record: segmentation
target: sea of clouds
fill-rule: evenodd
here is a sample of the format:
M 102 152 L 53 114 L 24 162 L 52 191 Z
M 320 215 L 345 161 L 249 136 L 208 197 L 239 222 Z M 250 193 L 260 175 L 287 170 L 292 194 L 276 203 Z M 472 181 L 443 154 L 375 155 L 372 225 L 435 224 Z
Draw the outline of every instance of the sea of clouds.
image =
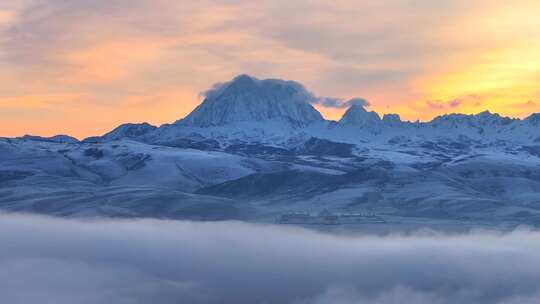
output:
M 540 303 L 540 232 L 523 229 L 508 233 L 475 232 L 461 235 L 421 234 L 383 236 L 355 235 L 332 235 L 299 228 L 231 222 L 215 222 L 209 223 L 159 220 L 72 220 L 24 215 L 2 214 L 0 220 L 0 303 L 157 303 L 287 303 L 348 304 L 357 303 L 380 304 L 400 303 L 417 304 L 476 303 L 517 304 Z

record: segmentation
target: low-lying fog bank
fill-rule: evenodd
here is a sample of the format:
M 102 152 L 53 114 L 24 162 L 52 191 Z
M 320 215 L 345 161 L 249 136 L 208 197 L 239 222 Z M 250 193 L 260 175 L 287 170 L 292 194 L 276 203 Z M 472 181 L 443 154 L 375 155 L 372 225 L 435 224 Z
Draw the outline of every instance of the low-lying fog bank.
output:
M 363 303 L 375 304 L 404 303 L 418 304 L 475 303 L 522 304 L 540 302 L 540 232 L 523 230 L 502 234 L 476 232 L 460 235 L 421 234 L 402 236 L 344 236 L 325 234 L 292 227 L 258 225 L 235 222 L 196 223 L 192 222 L 149 220 L 71 220 L 24 215 L 2 214 L 0 219 L 0 299 L 2 303 L 292 303 L 330 303 L 334 304 Z

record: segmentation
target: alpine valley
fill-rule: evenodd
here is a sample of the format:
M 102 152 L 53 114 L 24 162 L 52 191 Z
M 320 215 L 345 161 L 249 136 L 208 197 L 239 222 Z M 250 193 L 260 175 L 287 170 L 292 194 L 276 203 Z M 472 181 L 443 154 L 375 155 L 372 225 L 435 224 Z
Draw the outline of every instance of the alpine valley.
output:
M 48 138 L 33 136 L 0 139 L 0 210 L 12 212 L 26 212 L 75 217 L 109 216 L 114 217 L 144 217 L 201 220 L 240 220 L 269 223 L 286 212 L 352 214 L 374 214 L 384 220 L 383 224 L 365 224 L 366 229 L 397 226 L 405 229 L 421 226 L 461 229 L 476 227 L 506 228 L 521 225 L 540 226 L 540 114 L 533 114 L 524 120 L 505 117 L 485 111 L 475 115 L 451 114 L 438 117 L 429 122 L 403 122 L 397 114 L 388 114 L 381 118 L 377 113 L 367 111 L 361 103 L 353 103 L 339 121 L 326 121 L 312 105 L 316 98 L 299 83 L 274 79 L 261 80 L 245 75 L 241 75 L 206 92 L 204 101 L 184 119 L 157 127 L 146 123 L 121 125 L 105 135 L 79 140 L 63 135 Z

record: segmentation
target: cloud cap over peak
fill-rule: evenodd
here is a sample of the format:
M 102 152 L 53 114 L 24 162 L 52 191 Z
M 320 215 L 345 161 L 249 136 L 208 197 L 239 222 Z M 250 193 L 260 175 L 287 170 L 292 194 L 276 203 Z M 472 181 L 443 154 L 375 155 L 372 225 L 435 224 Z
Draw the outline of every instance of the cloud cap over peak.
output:
M 216 1 L 210 0 L 190 1 L 142 0 L 127 1 L 51 0 L 11 0 L 0 3 L 0 80 L 3 84 L 0 93 L 0 117 L 3 123 L 2 136 L 18 136 L 28 133 L 46 135 L 65 133 L 80 137 L 104 133 L 120 123 L 146 120 L 156 125 L 174 121 L 187 115 L 199 102 L 197 95 L 211 84 L 240 73 L 298 80 L 320 96 L 361 96 L 372 102 L 371 108 L 381 113 L 390 108 L 408 120 L 427 120 L 450 111 L 473 113 L 485 108 L 514 117 L 524 117 L 538 110 L 538 78 L 540 45 L 530 39 L 536 37 L 540 22 L 535 14 L 540 8 L 539 1 L 525 0 L 511 6 L 498 2 L 480 0 L 466 1 L 459 0 L 366 2 L 308 0 Z M 330 99 L 315 103 L 327 118 L 338 118 L 344 111 L 343 101 Z

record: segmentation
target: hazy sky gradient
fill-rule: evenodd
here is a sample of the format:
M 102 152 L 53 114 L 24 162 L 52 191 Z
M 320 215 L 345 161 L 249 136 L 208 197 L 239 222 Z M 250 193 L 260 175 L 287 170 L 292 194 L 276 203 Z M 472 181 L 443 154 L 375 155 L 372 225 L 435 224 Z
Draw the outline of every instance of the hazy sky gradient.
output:
M 13 0 L 0 3 L 0 136 L 14 136 L 29 133 L 47 135 L 66 133 L 81 137 L 104 133 L 120 123 L 146 121 L 155 124 L 175 121 L 190 112 L 200 101 L 200 93 L 218 82 L 226 81 L 243 72 L 261 78 L 281 78 L 299 81 L 316 95 L 346 99 L 360 97 L 370 101 L 370 108 L 381 113 L 397 112 L 407 119 L 429 119 L 439 114 L 450 112 L 476 113 L 486 109 L 510 116 L 522 117 L 540 110 L 540 17 L 540 2 L 533 0 L 507 2 L 479 0 L 399 0 L 381 1 L 265 0 L 261 1 L 233 0 L 214 1 L 118 0 Z M 344 110 L 317 106 L 327 118 L 338 119 Z

